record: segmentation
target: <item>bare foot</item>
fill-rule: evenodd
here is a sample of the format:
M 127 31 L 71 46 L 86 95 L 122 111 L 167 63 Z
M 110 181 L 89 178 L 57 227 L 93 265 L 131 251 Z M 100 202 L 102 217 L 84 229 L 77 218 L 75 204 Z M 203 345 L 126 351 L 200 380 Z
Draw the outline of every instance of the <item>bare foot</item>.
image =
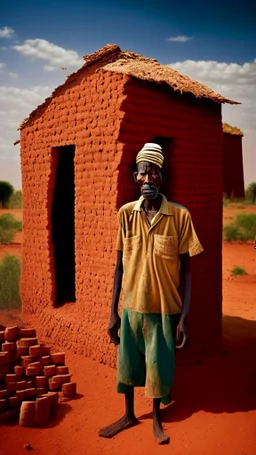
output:
M 157 421 L 154 421 L 153 426 L 153 431 L 156 442 L 161 445 L 165 444 L 169 444 L 170 440 L 170 437 L 166 434 L 164 432 L 162 428 Z
M 115 436 L 115 435 L 124 430 L 133 426 L 137 425 L 139 422 L 135 416 L 133 417 L 123 416 L 125 417 L 123 417 L 112 424 L 104 428 L 99 430 L 99 435 L 100 437 L 111 438 Z

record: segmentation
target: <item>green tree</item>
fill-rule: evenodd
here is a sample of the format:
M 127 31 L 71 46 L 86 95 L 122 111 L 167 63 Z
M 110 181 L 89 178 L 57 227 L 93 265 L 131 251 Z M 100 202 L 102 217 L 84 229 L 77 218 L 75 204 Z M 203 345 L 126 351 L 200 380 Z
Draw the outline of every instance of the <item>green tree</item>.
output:
M 255 205 L 256 197 L 256 182 L 251 182 L 248 186 L 246 190 L 246 194 L 247 198 L 251 200 L 253 205 L 254 203 Z
M 22 191 L 20 190 L 18 190 L 14 192 L 10 198 L 8 204 L 8 208 L 13 209 L 21 209 L 22 207 Z
M 14 218 L 11 214 L 7 213 L 7 214 L 0 215 L 0 245 L 3 244 L 10 244 L 13 240 L 16 232 L 22 230 L 22 222 Z
M 8 204 L 10 198 L 14 192 L 14 188 L 9 182 L 5 181 L 0 181 L 0 208 L 5 208 Z

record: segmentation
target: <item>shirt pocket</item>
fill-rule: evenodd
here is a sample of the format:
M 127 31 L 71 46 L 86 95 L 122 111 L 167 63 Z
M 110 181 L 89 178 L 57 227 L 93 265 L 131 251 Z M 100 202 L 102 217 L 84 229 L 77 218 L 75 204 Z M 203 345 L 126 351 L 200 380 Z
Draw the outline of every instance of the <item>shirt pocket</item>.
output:
M 138 251 L 141 246 L 141 235 L 137 235 L 130 237 L 126 237 L 124 240 L 124 250 L 123 254 L 124 256 L 124 260 L 129 260 L 134 253 Z
M 156 234 L 154 236 L 154 253 L 164 259 L 172 259 L 177 258 L 178 254 L 178 236 L 168 236 Z

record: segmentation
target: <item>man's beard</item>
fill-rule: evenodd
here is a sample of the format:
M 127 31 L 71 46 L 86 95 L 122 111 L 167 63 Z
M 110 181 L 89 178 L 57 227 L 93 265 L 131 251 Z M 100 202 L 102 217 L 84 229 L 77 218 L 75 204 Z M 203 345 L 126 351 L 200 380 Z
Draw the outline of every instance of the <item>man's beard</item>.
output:
M 154 184 L 152 183 L 146 183 L 142 185 L 141 189 L 141 193 L 144 198 L 148 200 L 153 200 L 157 199 L 158 195 L 158 190 Z

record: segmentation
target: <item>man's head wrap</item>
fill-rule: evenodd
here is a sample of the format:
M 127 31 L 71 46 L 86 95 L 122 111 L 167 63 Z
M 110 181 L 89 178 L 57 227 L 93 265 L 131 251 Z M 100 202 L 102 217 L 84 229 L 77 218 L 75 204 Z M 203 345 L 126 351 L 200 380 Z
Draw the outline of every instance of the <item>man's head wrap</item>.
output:
M 160 145 L 153 143 L 146 143 L 137 155 L 136 160 L 136 164 L 140 163 L 138 162 L 146 161 L 156 165 L 160 168 L 162 168 L 164 159 L 164 157 L 162 153 L 162 149 Z

